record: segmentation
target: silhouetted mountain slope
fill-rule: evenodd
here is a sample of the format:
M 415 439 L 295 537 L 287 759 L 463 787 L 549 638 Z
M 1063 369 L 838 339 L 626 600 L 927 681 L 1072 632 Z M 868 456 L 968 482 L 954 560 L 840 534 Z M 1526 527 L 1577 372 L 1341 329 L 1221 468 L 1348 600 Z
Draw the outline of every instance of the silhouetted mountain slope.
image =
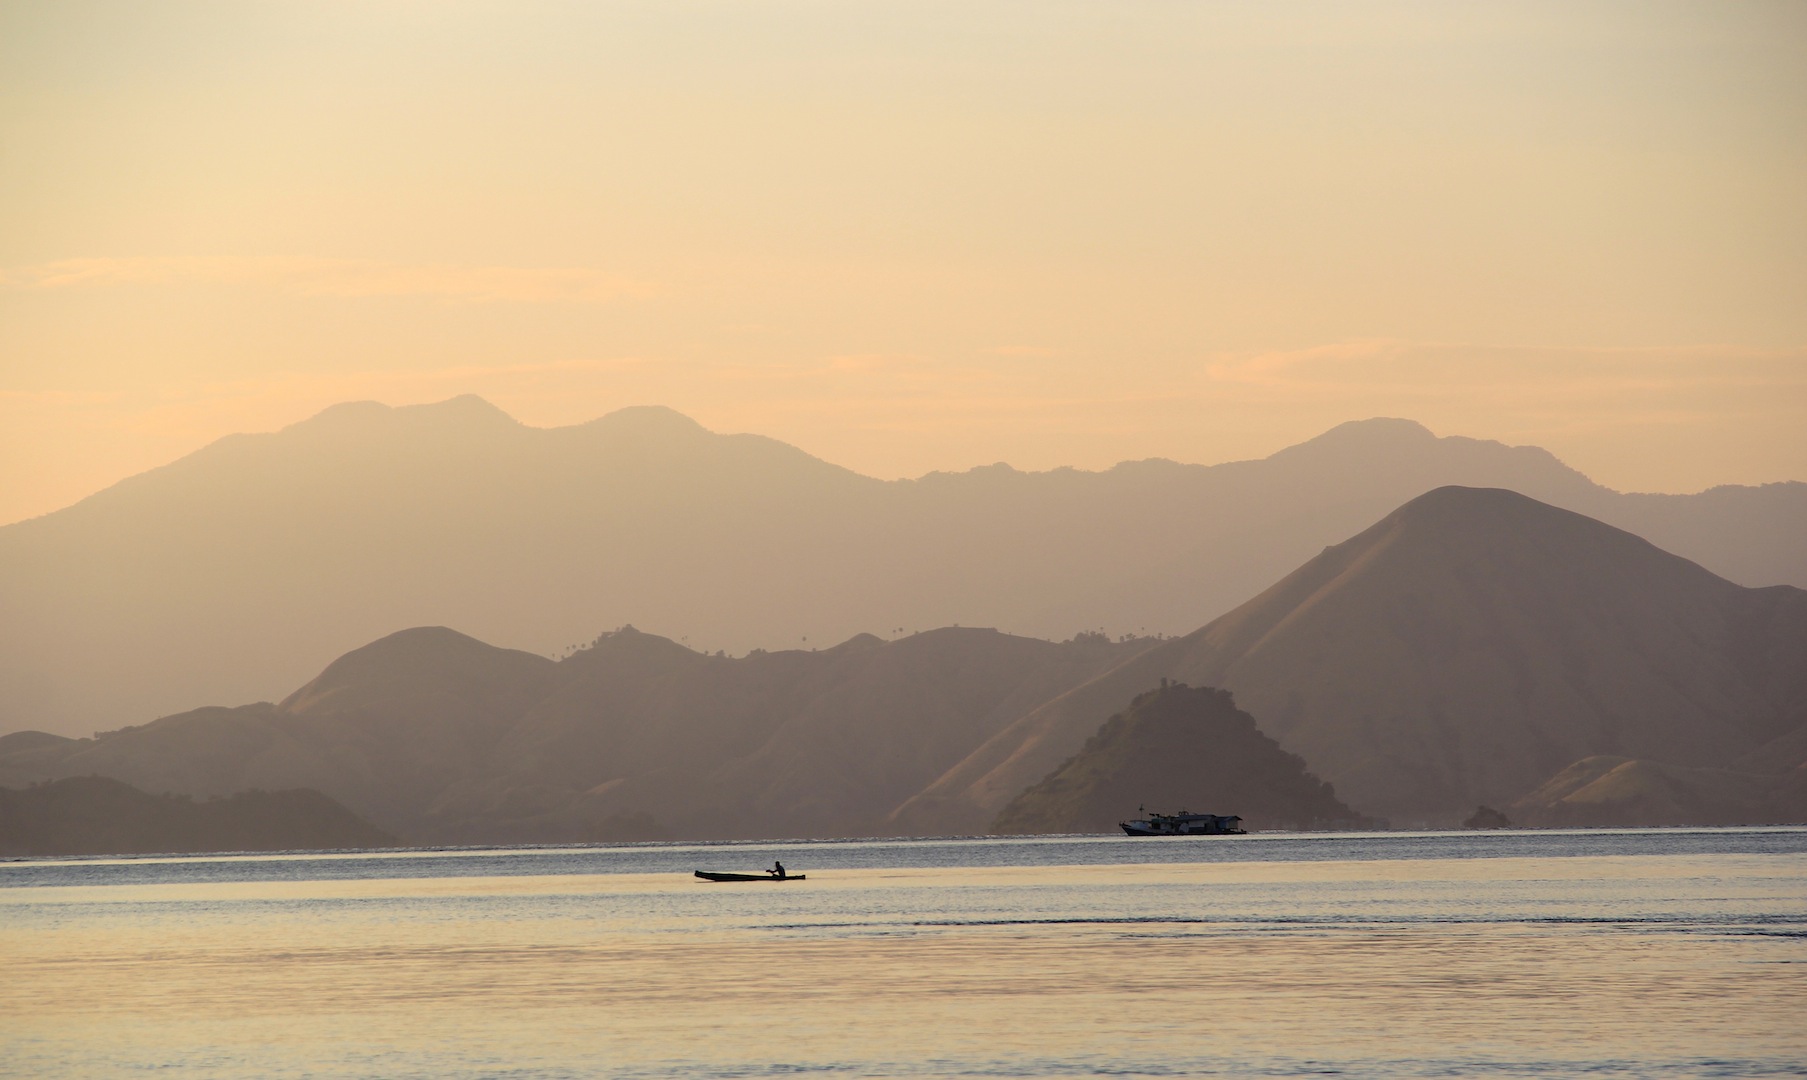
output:
M 1722 825 L 1807 822 L 1807 775 L 1797 768 L 1781 775 L 1719 768 L 1694 768 L 1613 756 L 1594 756 L 1575 763 L 1507 808 L 1509 814 L 1518 824 L 1540 827 L 1640 827 L 1674 825 Z
M 14 732 L 0 737 L 0 755 L 4 755 L 43 749 L 47 750 L 69 745 L 77 741 L 66 737 L 38 731 L 27 730 Z
M 1753 751 L 1734 760 L 1733 767 L 1749 771 L 1772 773 L 1793 770 L 1807 774 L 1807 722 L 1800 726 L 1774 739 Z
M 1705 766 L 1723 766 L 1799 728 L 1807 716 L 1807 593 L 1788 587 L 1743 589 L 1627 533 L 1507 491 L 1445 487 L 1414 500 L 1357 536 L 1325 551 L 1248 603 L 1185 638 L 1175 639 L 1046 704 L 1007 728 L 897 812 L 892 826 L 903 831 L 944 831 L 985 820 L 1081 744 L 1108 705 L 1164 677 L 1227 687 L 1284 748 L 1301 755 L 1355 807 L 1402 821 L 1457 822 L 1477 804 L 1507 805 L 1571 763 L 1590 755 L 1613 754 Z
M 0 746 L 0 783 L 96 773 L 154 790 L 206 795 L 256 787 L 314 786 L 414 842 L 573 841 L 664 837 L 834 836 L 872 833 L 888 810 L 969 754 L 974 746 L 1053 693 L 1116 665 L 1155 642 L 1111 643 L 1095 635 L 1063 645 L 976 629 L 946 628 L 887 643 L 867 634 L 821 652 L 786 651 L 731 658 L 696 653 L 664 638 L 624 628 L 561 662 L 495 648 L 443 628 L 421 628 L 392 635 L 343 657 L 282 703 L 196 710 L 86 740 L 15 736 L 11 752 Z
M 323 794 L 313 790 L 249 791 L 199 803 L 186 796 L 151 795 L 113 779 L 92 776 L 67 778 L 22 790 L 0 788 L 0 856 L 36 856 L 340 849 L 395 846 L 395 838 L 374 827 Z
M 1434 435 L 1407 420 L 1353 422 L 1265 459 L 1206 467 L 1148 460 L 1098 472 L 1023 473 L 1002 465 L 890 483 L 863 477 L 765 437 L 714 434 L 666 408 L 631 408 L 573 428 L 528 429 L 475 397 L 426 406 L 341 405 L 275 434 L 234 436 L 45 517 L 0 528 L 0 730 L 29 726 L 77 734 L 207 702 L 275 696 L 346 649 L 406 625 L 445 624 L 549 654 L 627 621 L 664 631 L 704 651 L 840 640 L 864 630 L 983 624 L 1055 639 L 1086 627 L 1182 631 L 1243 601 L 1317 552 L 1421 492 L 1450 482 L 1506 487 L 1641 530 L 1654 541 L 1750 584 L 1807 583 L 1807 484 L 1716 490 L 1696 496 L 1624 496 L 1600 488 L 1540 450 Z
M 1169 813 L 1184 810 L 1241 816 L 1247 829 L 1314 828 L 1361 825 L 1360 816 L 1337 799 L 1331 787 L 1306 771 L 1305 762 L 1257 730 L 1255 719 L 1236 708 L 1229 692 L 1172 683 L 1136 696 L 1128 709 L 1109 718 L 1072 758 L 1010 801 L 990 826 L 993 833 L 1112 832 L 1141 805 Z

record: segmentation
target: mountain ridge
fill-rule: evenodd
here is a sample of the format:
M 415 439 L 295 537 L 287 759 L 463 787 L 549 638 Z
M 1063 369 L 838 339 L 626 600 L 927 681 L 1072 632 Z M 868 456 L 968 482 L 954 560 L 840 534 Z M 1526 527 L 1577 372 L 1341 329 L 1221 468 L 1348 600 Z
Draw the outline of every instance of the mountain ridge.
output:
M 970 743 L 1054 690 L 1154 643 L 1089 639 L 1057 644 L 975 628 L 944 628 L 889 642 L 865 634 L 820 651 L 788 650 L 733 658 L 703 654 L 630 627 L 606 634 L 560 662 L 495 647 L 441 626 L 394 633 L 342 656 L 280 703 L 201 708 L 79 741 L 24 732 L 0 739 L 0 783 L 27 783 L 93 773 L 150 791 L 209 797 L 251 788 L 313 787 L 416 843 L 534 842 L 848 834 L 875 830 L 884 811 L 970 750 Z

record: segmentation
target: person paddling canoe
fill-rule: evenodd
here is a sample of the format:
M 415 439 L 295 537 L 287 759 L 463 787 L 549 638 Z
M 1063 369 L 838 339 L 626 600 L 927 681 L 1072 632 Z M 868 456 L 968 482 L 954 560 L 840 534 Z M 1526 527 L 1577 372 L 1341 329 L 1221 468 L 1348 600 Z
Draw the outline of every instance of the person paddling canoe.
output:
M 775 860 L 772 870 L 768 871 L 771 875 L 781 880 L 787 877 L 786 871 L 781 861 Z

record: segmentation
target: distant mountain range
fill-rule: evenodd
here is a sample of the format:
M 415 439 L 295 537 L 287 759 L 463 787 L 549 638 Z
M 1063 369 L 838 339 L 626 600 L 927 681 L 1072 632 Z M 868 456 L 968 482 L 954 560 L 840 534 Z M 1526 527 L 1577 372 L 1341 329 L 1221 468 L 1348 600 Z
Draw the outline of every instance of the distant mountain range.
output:
M 231 793 L 249 787 L 315 787 L 413 843 L 982 833 L 1023 792 L 1055 776 L 1103 724 L 1164 678 L 1233 692 L 1258 725 L 1359 813 L 1389 817 L 1396 826 L 1461 822 L 1479 804 L 1514 808 L 1536 795 L 1567 823 L 1706 805 L 1692 794 L 1652 803 L 1642 765 L 1595 787 L 1613 769 L 1571 768 L 1600 756 L 1649 763 L 1654 774 L 1698 784 L 1686 769 L 1740 772 L 1776 795 L 1710 812 L 1774 821 L 1807 762 L 1807 592 L 1786 586 L 1742 588 L 1620 529 L 1500 489 L 1440 488 L 1310 559 L 1252 600 L 1182 639 L 1113 641 L 1095 632 L 1057 643 L 972 628 L 944 628 L 888 642 L 865 634 L 820 651 L 760 652 L 738 658 L 700 653 L 651 634 L 625 628 L 560 661 L 488 645 L 442 627 L 399 632 L 343 656 L 282 703 L 182 712 L 142 726 L 81 740 L 30 732 L 0 738 L 0 785 L 99 773 L 154 792 Z M 1149 724 L 1131 724 L 1137 747 L 1158 743 Z
M 68 778 L 22 790 L 0 789 L 0 856 L 33 856 L 343 849 L 394 846 L 397 839 L 375 828 L 321 793 L 309 790 L 247 791 L 225 798 L 198 802 L 186 796 L 152 795 L 110 778 L 86 776 Z
M 426 407 L 344 404 L 275 434 L 234 436 L 42 518 L 0 527 L 0 728 L 84 733 L 210 702 L 251 700 L 281 694 L 349 648 L 410 625 L 444 625 L 548 655 L 626 622 L 666 633 L 702 651 L 793 648 L 943 626 L 994 626 L 1022 635 L 1063 640 L 1080 630 L 1181 633 L 1253 597 L 1275 579 L 1414 496 L 1447 483 L 1508 488 L 1621 526 L 1743 585 L 1807 584 L 1807 484 L 1781 484 L 1680 496 L 1619 494 L 1595 485 L 1542 450 L 1432 434 L 1408 420 L 1352 422 L 1262 460 L 1207 466 L 1143 460 L 1100 472 L 1021 473 L 1003 464 L 891 483 L 861 476 L 759 435 L 717 435 L 664 408 L 631 408 L 576 427 L 534 430 L 469 396 Z

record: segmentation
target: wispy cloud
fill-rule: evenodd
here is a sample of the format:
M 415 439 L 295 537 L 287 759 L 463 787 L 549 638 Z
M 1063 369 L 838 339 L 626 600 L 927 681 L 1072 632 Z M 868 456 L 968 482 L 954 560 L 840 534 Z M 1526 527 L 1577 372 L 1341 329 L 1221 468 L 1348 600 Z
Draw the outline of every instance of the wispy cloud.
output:
M 1807 349 L 1757 349 L 1709 346 L 1680 348 L 1514 347 L 1448 343 L 1377 340 L 1339 343 L 1304 349 L 1215 358 L 1203 366 L 1201 382 L 1211 393 L 1292 400 L 1391 401 L 1406 407 L 1415 402 L 1485 403 L 1490 411 L 1585 416 L 1590 423 L 1615 423 L 1660 409 L 1675 415 L 1697 412 L 1721 414 L 1741 406 L 1807 408 Z
M 478 266 L 444 263 L 405 264 L 366 260 L 295 257 L 174 256 L 73 258 L 0 270 L 0 288 L 61 289 L 117 285 L 235 284 L 271 287 L 302 295 L 349 297 L 430 297 L 476 302 L 533 303 L 602 303 L 648 296 L 658 291 L 655 285 L 588 267 L 536 267 Z
M 1545 383 L 1550 376 L 1661 381 L 1666 386 L 1679 377 L 1699 381 L 1766 381 L 1790 373 L 1807 378 L 1807 349 L 1763 349 L 1723 346 L 1663 347 L 1505 346 L 1379 339 L 1335 343 L 1303 349 L 1215 357 L 1205 367 L 1210 378 L 1226 382 L 1298 386 L 1357 382 L 1365 386 L 1420 383 L 1428 377 L 1441 384 Z
M 1007 358 L 1048 358 L 1057 355 L 1057 350 L 1049 347 L 1023 344 L 1006 344 L 994 346 L 981 350 L 981 354 Z

